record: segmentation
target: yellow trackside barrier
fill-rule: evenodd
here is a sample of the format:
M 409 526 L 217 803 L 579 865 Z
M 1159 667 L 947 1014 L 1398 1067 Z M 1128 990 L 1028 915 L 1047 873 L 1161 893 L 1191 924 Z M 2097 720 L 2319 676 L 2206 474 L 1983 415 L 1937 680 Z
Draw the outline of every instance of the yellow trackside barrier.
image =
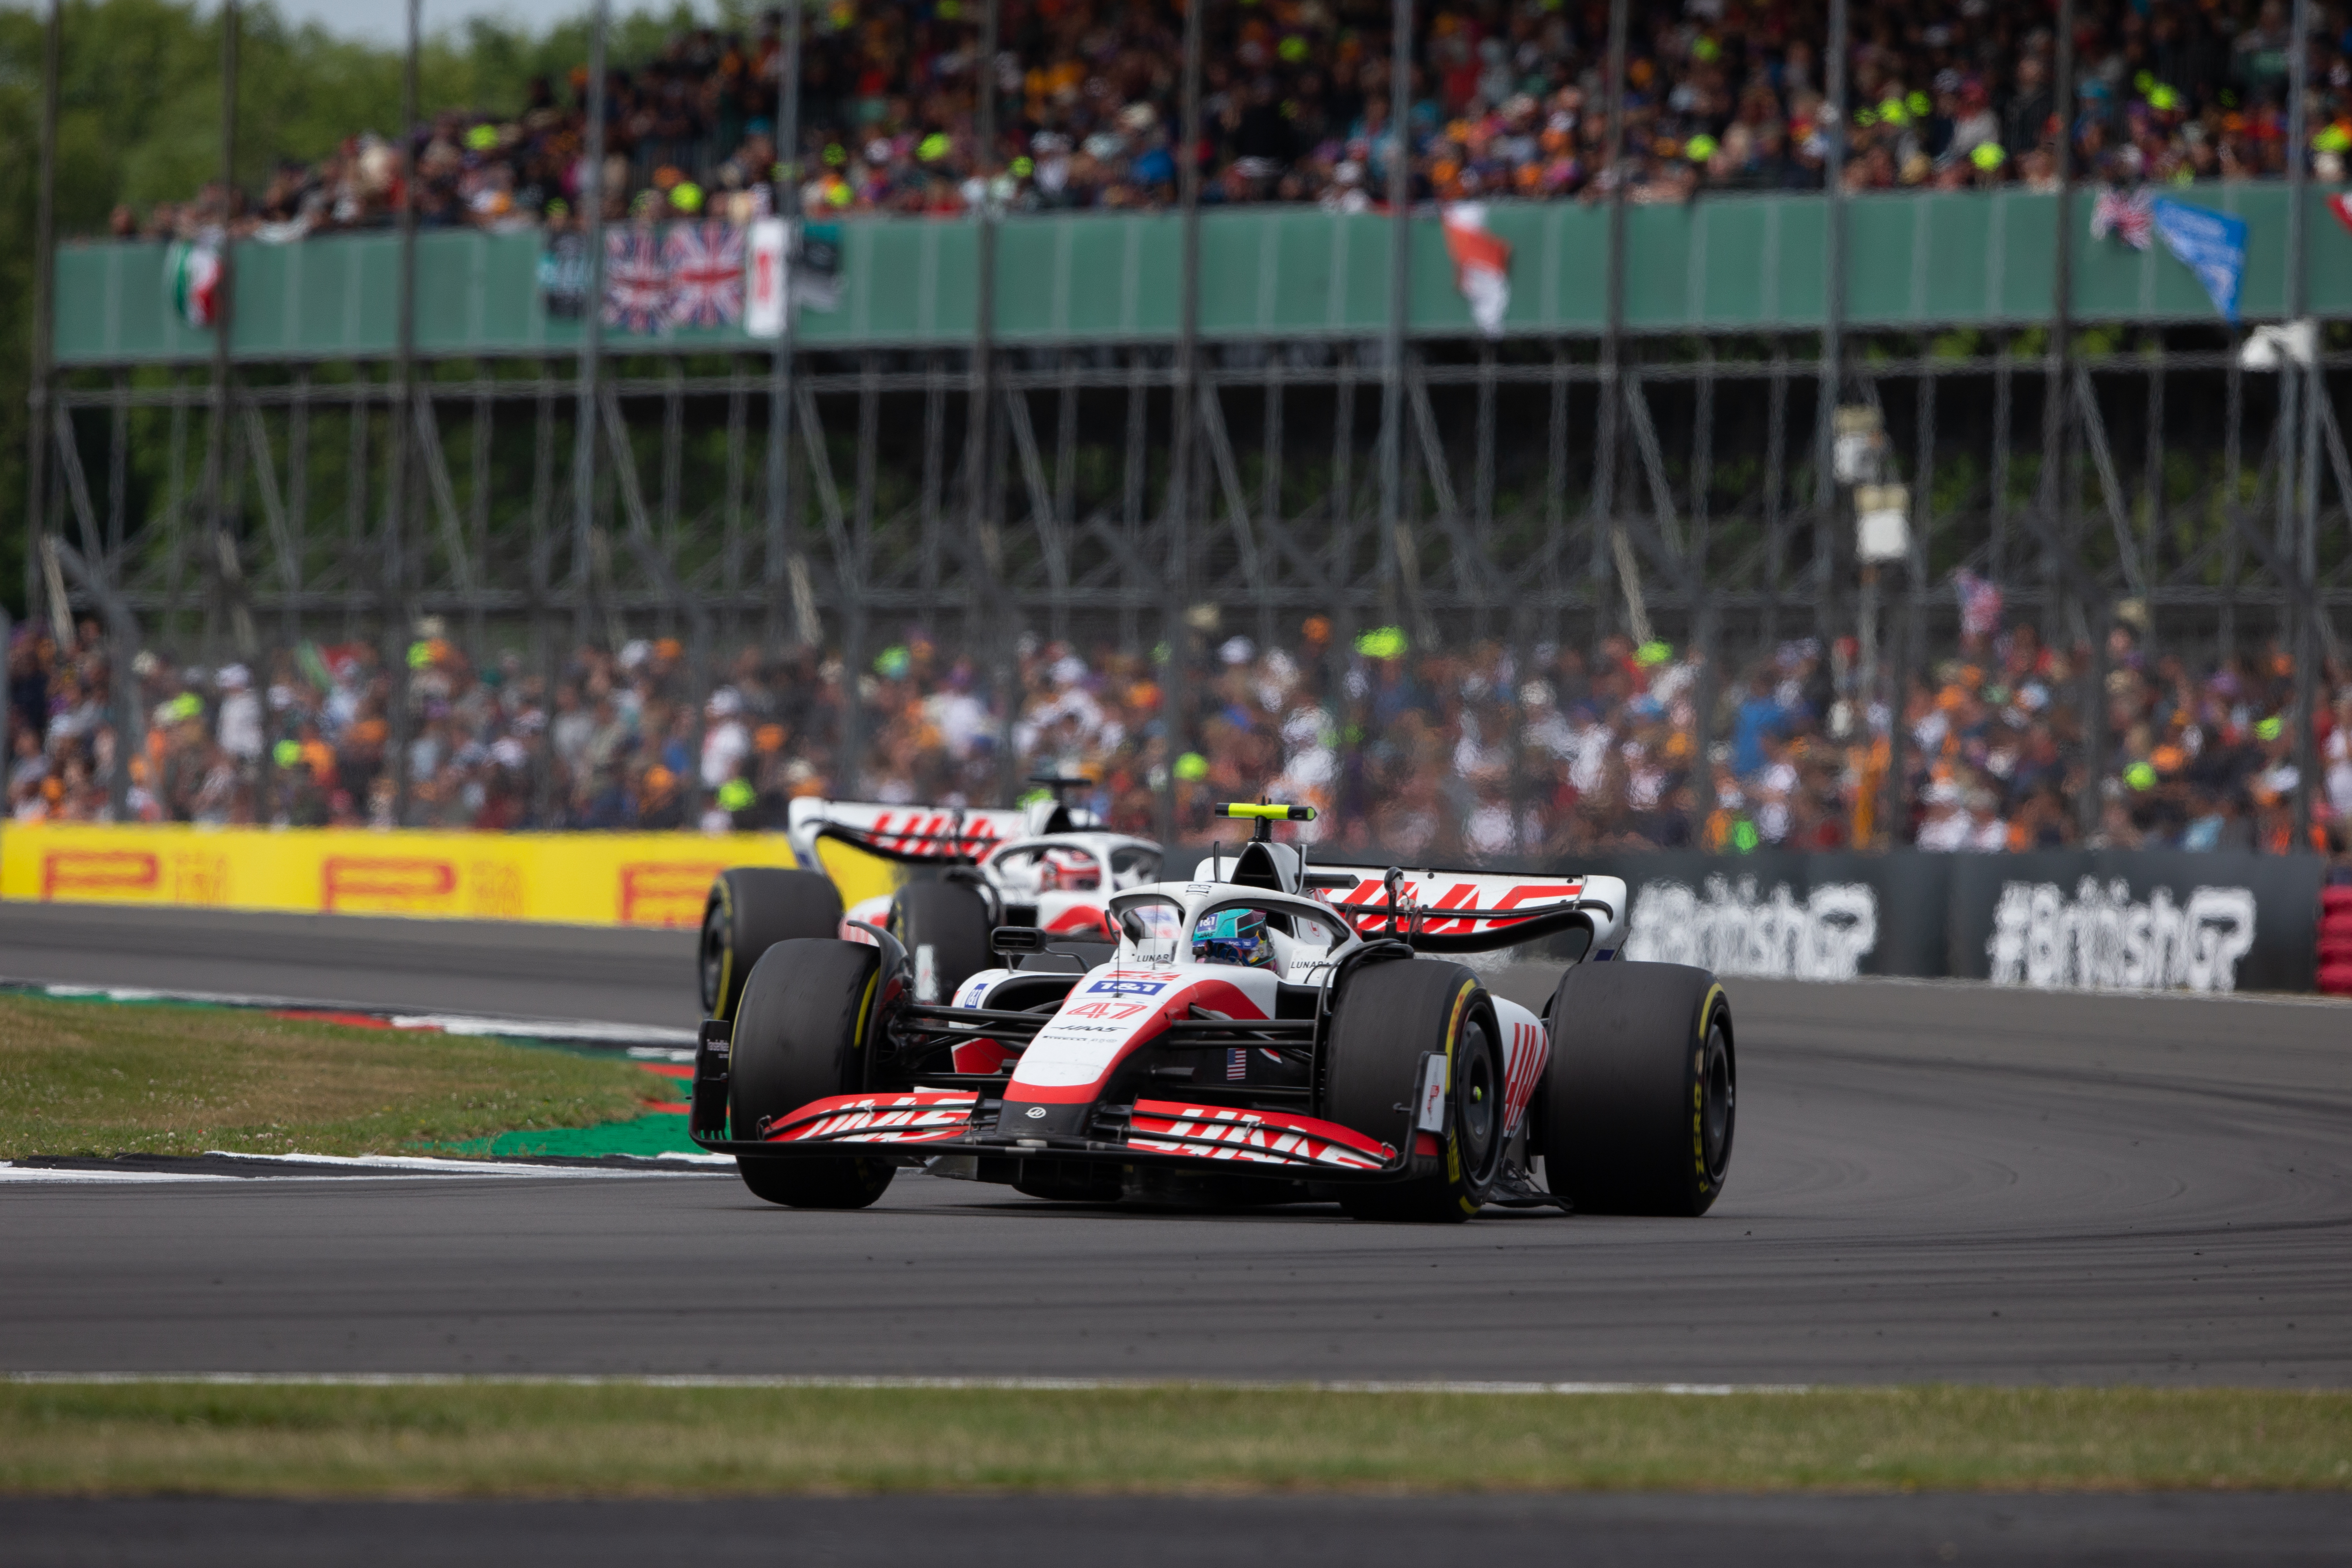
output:
M 205 907 L 237 910 L 516 920 L 660 927 L 697 926 L 713 877 L 730 866 L 795 866 L 794 857 L 782 835 L 614 834 L 515 834 L 11 823 L 0 826 L 0 899 Z

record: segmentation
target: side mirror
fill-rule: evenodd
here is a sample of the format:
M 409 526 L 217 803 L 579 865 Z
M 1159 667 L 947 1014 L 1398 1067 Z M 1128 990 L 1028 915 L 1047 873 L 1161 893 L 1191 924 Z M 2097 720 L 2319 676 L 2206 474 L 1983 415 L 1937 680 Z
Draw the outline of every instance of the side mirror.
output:
M 1131 909 L 1121 911 L 1119 917 L 1119 927 L 1126 939 L 1131 944 L 1140 946 L 1148 940 L 1149 931 L 1140 914 Z
M 996 926 L 992 932 L 991 944 L 993 951 L 1000 953 L 1033 953 L 1045 952 L 1048 934 L 1040 928 L 1026 926 Z

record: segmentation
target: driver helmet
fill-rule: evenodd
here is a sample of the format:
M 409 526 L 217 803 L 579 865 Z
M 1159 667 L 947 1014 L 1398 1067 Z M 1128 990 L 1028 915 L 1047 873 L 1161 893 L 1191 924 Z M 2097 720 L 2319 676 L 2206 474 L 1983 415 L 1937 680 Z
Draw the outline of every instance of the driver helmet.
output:
M 1216 910 L 1201 918 L 1193 930 L 1193 955 L 1195 962 L 1271 968 L 1276 966 L 1276 956 L 1264 912 L 1254 909 L 1237 908 Z

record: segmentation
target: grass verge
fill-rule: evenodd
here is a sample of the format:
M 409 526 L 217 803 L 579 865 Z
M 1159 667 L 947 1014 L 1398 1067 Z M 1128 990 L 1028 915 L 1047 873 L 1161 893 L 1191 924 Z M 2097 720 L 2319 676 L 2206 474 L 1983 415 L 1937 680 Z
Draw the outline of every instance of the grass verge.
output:
M 0 1158 L 132 1152 L 191 1154 L 215 1149 L 259 1153 L 304 1152 L 346 1154 L 394 1152 L 416 1143 L 450 1143 L 521 1129 L 582 1127 L 634 1116 L 667 1089 L 632 1064 L 488 1039 L 283 1019 L 253 1010 L 165 1004 L 132 1005 L 0 995 Z
M 1083 1391 L 810 1388 L 758 1389 L 474 1383 L 398 1386 L 0 1384 L 0 1494 L 69 1495 L 183 1493 L 262 1496 L 648 1496 L 973 1490 L 1126 1492 L 2293 1489 L 2352 1489 L 2352 1394 L 2216 1390 L 1910 1387 L 1728 1394 L 1468 1394 L 1161 1386 Z

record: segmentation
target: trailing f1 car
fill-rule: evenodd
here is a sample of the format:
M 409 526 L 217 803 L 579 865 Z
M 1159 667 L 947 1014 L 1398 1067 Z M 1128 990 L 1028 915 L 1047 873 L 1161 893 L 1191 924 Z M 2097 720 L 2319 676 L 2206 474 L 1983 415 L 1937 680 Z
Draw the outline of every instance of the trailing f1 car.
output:
M 1150 883 L 1160 876 L 1160 850 L 1153 842 L 1104 831 L 1093 814 L 1068 805 L 1066 793 L 1093 782 L 1083 778 L 1039 777 L 1052 796 L 1018 808 L 953 810 L 809 799 L 792 801 L 786 835 L 803 867 L 818 866 L 817 841 L 827 838 L 934 873 L 847 908 L 833 881 L 819 871 L 738 867 L 717 878 L 706 904 L 699 954 L 700 999 L 705 1016 L 731 1019 L 759 957 L 780 941 L 838 936 L 861 941 L 863 926 L 885 928 L 913 958 L 915 999 L 930 1004 L 953 996 L 968 976 L 992 963 L 989 932 L 1002 924 L 1040 927 L 1066 940 L 1096 942 L 1106 957 L 1113 941 L 1107 903 L 1113 891 Z
M 1713 1205 L 1727 1173 L 1737 1104 L 1732 1018 L 1723 987 L 1703 969 L 1619 960 L 1627 892 L 1622 880 L 1318 866 L 1269 833 L 1275 821 L 1311 819 L 1311 808 L 1260 804 L 1219 808 L 1257 824 L 1249 842 L 1202 863 L 1191 879 L 1121 889 L 1108 897 L 1118 944 L 1100 960 L 1034 926 L 998 927 L 992 943 L 1013 962 L 971 973 L 944 1004 L 919 997 L 915 958 L 888 929 L 860 924 L 861 942 L 816 935 L 777 942 L 754 965 L 732 1016 L 707 1021 L 696 1057 L 690 1130 L 703 1148 L 734 1154 L 751 1192 L 779 1205 L 850 1209 L 874 1203 L 901 1167 L 1003 1184 L 1043 1198 L 1250 1202 L 1331 1197 L 1359 1217 L 1460 1220 L 1489 1203 L 1695 1216 Z M 1488 992 L 1474 971 L 1447 958 L 1579 931 L 1585 939 L 1540 1015 Z

